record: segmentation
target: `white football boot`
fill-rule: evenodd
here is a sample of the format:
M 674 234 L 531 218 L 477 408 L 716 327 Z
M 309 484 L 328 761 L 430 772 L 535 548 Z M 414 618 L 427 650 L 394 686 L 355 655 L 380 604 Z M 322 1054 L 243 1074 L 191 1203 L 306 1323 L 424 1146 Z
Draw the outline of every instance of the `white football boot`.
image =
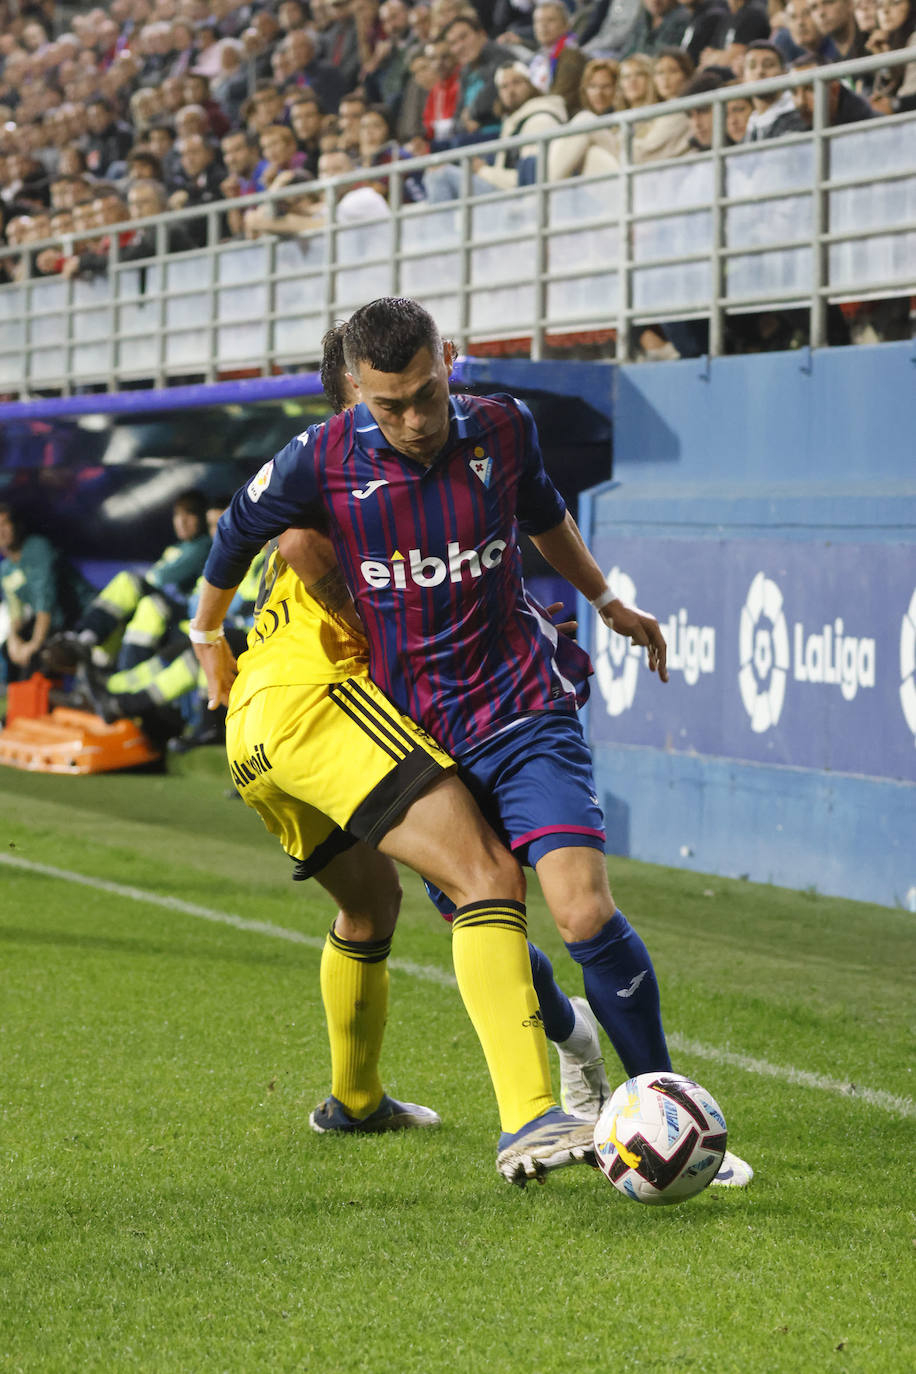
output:
M 564 1112 L 583 1121 L 596 1123 L 604 1103 L 611 1095 L 598 1035 L 598 1023 L 587 1001 L 581 997 L 571 997 L 571 1001 L 576 1017 L 574 1036 L 581 1048 L 578 1053 L 556 1046 L 560 1061 L 561 1077 L 560 1097 Z

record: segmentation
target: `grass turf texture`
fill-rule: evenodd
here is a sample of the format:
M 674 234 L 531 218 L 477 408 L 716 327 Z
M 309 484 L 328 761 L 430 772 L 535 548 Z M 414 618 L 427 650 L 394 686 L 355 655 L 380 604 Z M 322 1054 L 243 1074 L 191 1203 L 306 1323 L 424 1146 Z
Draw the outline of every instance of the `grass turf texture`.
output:
M 909 1368 L 913 1342 L 913 1115 L 681 1052 L 674 1066 L 706 1083 L 725 1109 L 734 1146 L 758 1171 L 750 1191 L 713 1190 L 670 1210 L 636 1206 L 585 1167 L 520 1192 L 495 1175 L 496 1113 L 479 1048 L 453 988 L 394 969 L 383 1075 L 389 1091 L 438 1108 L 441 1131 L 339 1141 L 311 1133 L 306 1115 L 327 1090 L 329 1067 L 318 993 L 318 948 L 332 913 L 318 887 L 289 883 L 289 863 L 252 814 L 224 796 L 225 778 L 217 751 L 202 751 L 182 776 L 36 777 L 0 768 L 2 853 L 307 933 L 314 944 L 297 944 L 6 866 L 0 869 L 2 1124 L 0 1370 L 55 1371 L 368 1371 L 676 1371 L 759 1374 L 837 1369 L 894 1374 Z M 654 949 L 669 1032 L 685 1039 L 907 1098 L 911 1094 L 913 923 L 905 913 L 611 860 L 614 894 Z M 395 958 L 447 972 L 448 932 L 408 873 Z M 530 924 L 570 993 L 582 985 L 533 891 Z M 611 1082 L 623 1077 L 608 1050 Z

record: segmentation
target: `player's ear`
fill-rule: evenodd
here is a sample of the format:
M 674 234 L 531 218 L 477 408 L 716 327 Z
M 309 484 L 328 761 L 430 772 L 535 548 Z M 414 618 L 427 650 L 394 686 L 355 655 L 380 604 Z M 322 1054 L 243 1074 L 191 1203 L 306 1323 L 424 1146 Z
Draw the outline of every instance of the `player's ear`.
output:
M 450 374 L 458 355 L 458 349 L 452 340 L 443 340 L 443 356 L 446 367 Z
M 346 378 L 356 394 L 357 401 L 361 396 L 361 392 L 358 380 L 352 373 L 348 371 L 344 374 Z

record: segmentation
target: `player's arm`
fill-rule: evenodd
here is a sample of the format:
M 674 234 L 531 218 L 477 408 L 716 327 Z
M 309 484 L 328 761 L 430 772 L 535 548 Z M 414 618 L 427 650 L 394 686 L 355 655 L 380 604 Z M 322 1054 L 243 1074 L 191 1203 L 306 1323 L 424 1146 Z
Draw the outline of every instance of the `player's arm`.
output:
M 269 539 L 279 536 L 287 527 L 304 522 L 314 510 L 315 492 L 313 455 L 314 431 L 310 429 L 297 437 L 259 470 L 252 480 L 236 492 L 230 505 L 220 518 L 200 583 L 201 592 L 189 635 L 207 680 L 209 710 L 228 702 L 229 691 L 237 673 L 237 663 L 223 635 L 223 623 L 233 597 L 255 554 Z
M 300 579 L 311 596 L 361 635 L 365 632 L 335 555 L 333 545 L 327 536 L 313 529 L 290 528 L 281 535 L 278 542 L 279 553 Z
M 237 674 L 237 663 L 223 632 L 223 624 L 237 587 L 220 588 L 214 585 L 202 577 L 199 584 L 200 592 L 196 612 L 190 624 L 190 636 L 195 655 L 205 674 L 208 692 L 208 708 L 212 710 L 228 703 L 229 692 Z
M 604 575 L 587 547 L 575 521 L 567 510 L 561 522 L 552 528 L 530 536 L 537 549 L 552 567 L 592 603 L 605 623 L 616 632 L 630 639 L 633 644 L 647 647 L 649 668 L 658 672 L 661 681 L 667 682 L 666 643 L 655 617 L 610 596 Z
M 525 429 L 524 456 L 518 491 L 518 523 L 552 567 L 590 601 L 609 627 L 638 645 L 647 647 L 649 667 L 667 683 L 666 644 L 655 617 L 611 597 L 602 571 L 587 547 L 579 529 L 545 470 L 533 417 L 523 402 L 514 401 Z

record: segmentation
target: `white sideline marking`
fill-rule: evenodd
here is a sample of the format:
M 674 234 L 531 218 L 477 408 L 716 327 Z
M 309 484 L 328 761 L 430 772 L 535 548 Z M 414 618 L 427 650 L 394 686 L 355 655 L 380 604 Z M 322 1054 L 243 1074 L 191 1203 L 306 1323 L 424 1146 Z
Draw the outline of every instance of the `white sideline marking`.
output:
M 708 1046 L 673 1032 L 666 1036 L 673 1050 L 736 1068 L 755 1075 L 775 1078 L 789 1084 L 837 1094 L 905 1118 L 916 1118 L 916 1103 L 911 1099 L 800 1069 L 772 1064 L 767 1061 L 718 1047 Z M 250 919 L 141 889 L 33 862 L 22 858 L 0 854 L 0 863 L 42 876 L 81 885 L 124 898 L 157 906 L 240 930 L 302 945 L 318 950 L 324 947 L 325 939 L 269 923 Z M 436 967 L 391 958 L 390 969 L 442 986 L 456 987 L 455 975 Z
M 325 944 L 325 937 L 318 937 L 263 921 L 253 920 L 153 892 L 33 862 L 22 858 L 0 854 L 0 863 L 39 875 L 88 887 L 134 901 L 143 902 L 233 928 L 322 950 Z M 457 987 L 454 975 L 447 971 L 409 961 L 389 959 L 389 968 L 444 986 Z

